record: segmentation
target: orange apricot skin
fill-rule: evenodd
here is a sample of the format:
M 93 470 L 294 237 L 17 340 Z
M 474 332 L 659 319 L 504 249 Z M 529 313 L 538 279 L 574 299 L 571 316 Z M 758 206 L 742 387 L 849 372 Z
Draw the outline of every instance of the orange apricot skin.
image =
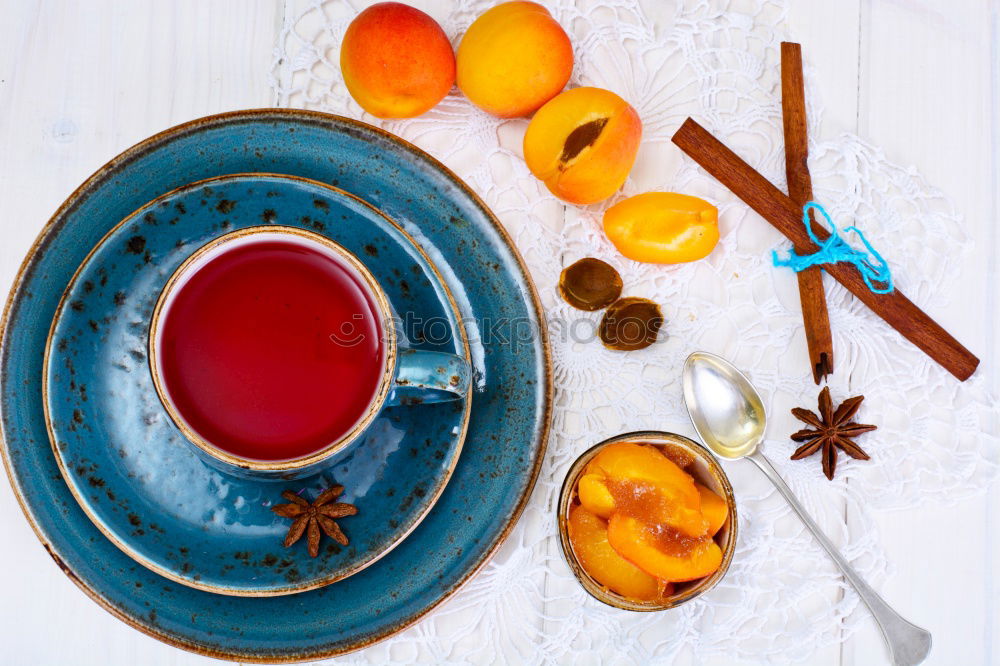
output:
M 622 557 L 609 545 L 607 527 L 604 521 L 581 506 L 574 506 L 570 511 L 568 522 L 568 531 L 572 548 L 579 563 L 588 574 L 603 586 L 624 597 L 640 601 L 650 601 L 660 597 L 660 585 L 656 579 Z
M 682 194 L 662 192 L 650 192 L 628 198 L 610 207 L 605 213 L 603 222 L 606 235 L 623 255 L 636 261 L 654 263 L 682 263 L 705 258 L 714 248 L 719 241 L 718 212 L 715 206 L 699 198 Z
M 705 486 L 696 482 L 696 487 L 701 497 L 701 508 L 702 514 L 709 524 L 708 533 L 713 536 L 720 530 L 727 520 L 729 512 L 729 508 L 727 502 L 717 494 Z
M 635 161 L 642 133 L 642 123 L 636 111 L 623 99 L 611 91 L 590 87 L 568 89 L 546 103 L 533 117 L 526 132 L 523 143 L 525 160 L 533 175 L 542 180 L 554 195 L 570 203 L 591 204 L 608 198 L 623 185 Z M 565 161 L 566 141 L 574 130 L 589 123 L 607 120 L 593 143 L 585 147 L 574 156 Z
M 648 521 L 666 523 L 690 536 L 699 537 L 707 534 L 708 524 L 701 512 L 701 496 L 692 477 L 654 448 L 629 442 L 616 442 L 606 447 L 598 453 L 585 469 L 586 476 L 593 475 L 595 484 L 603 477 L 605 485 L 609 482 L 640 484 L 652 486 L 662 499 L 654 515 L 642 516 Z M 614 503 L 611 507 L 594 507 L 599 513 L 609 516 L 620 508 Z
M 607 531 L 609 543 L 617 553 L 649 575 L 663 580 L 676 583 L 700 579 L 712 574 L 720 568 L 722 560 L 722 551 L 714 541 L 708 540 L 696 545 L 690 553 L 683 555 L 674 555 L 666 553 L 657 548 L 648 534 L 643 523 L 637 519 L 615 513 L 609 522 Z
M 382 2 L 365 9 L 350 24 L 341 43 L 340 62 L 345 83 L 352 97 L 369 113 L 382 118 L 410 118 L 428 111 L 445 97 L 455 82 L 455 56 L 447 36 L 434 19 L 420 10 L 398 2 Z
M 533 2 L 515 1 L 500 4 L 488 10 L 476 19 L 462 38 L 457 51 L 457 85 L 472 103 L 493 115 L 508 118 L 526 116 L 540 107 L 564 88 L 572 72 L 573 64 L 573 48 L 566 33 L 545 7 Z

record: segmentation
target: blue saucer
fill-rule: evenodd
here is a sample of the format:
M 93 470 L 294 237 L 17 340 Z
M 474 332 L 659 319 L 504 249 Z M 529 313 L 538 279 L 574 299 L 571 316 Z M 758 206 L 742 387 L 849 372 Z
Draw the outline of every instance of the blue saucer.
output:
M 96 246 L 69 285 L 53 321 L 46 358 L 47 419 L 58 464 L 76 499 L 105 536 L 135 560 L 177 582 L 217 593 L 251 596 L 288 594 L 325 585 L 357 572 L 389 551 L 421 521 L 442 492 L 457 462 L 466 430 L 470 400 L 386 409 L 368 428 L 364 437 L 336 456 L 336 464 L 320 476 L 282 483 L 234 478 L 203 463 L 158 400 L 146 356 L 151 311 L 172 272 L 198 248 L 228 231 L 264 224 L 304 227 L 333 239 L 361 259 L 382 286 L 401 322 L 440 322 L 434 345 L 425 339 L 415 347 L 469 355 L 456 304 L 431 263 L 405 232 L 371 206 L 335 188 L 311 181 L 250 173 L 185 185 L 130 214 Z M 346 548 L 328 539 L 317 558 L 309 557 L 304 541 L 285 550 L 281 545 L 290 523 L 269 509 L 282 501 L 281 490 L 305 491 L 308 500 L 337 483 L 346 489 L 340 500 L 356 505 L 360 514 L 341 522 L 351 541 Z
M 116 617 L 160 640 L 201 654 L 243 661 L 307 661 L 358 650 L 410 626 L 459 589 L 495 552 L 521 513 L 542 463 L 551 407 L 551 375 L 542 316 L 530 278 L 510 240 L 495 217 L 457 177 L 427 154 L 382 130 L 349 119 L 298 110 L 274 109 L 236 112 L 202 119 L 160 133 L 121 154 L 91 177 L 63 204 L 40 234 L 14 282 L 0 334 L 0 403 L 4 461 L 18 500 L 48 553 L 82 590 Z M 407 538 L 378 562 L 337 583 L 294 595 L 254 598 L 213 594 L 170 581 L 135 562 L 104 537 L 79 506 L 62 477 L 48 441 L 42 399 L 42 366 L 47 334 L 64 289 L 89 252 L 113 226 L 154 197 L 196 180 L 243 172 L 274 172 L 314 178 L 366 199 L 400 223 L 426 250 L 455 296 L 466 324 L 476 377 L 468 432 L 458 464 L 438 503 Z M 503 322 L 526 323 L 541 331 L 533 340 L 513 342 L 488 331 L 503 330 Z

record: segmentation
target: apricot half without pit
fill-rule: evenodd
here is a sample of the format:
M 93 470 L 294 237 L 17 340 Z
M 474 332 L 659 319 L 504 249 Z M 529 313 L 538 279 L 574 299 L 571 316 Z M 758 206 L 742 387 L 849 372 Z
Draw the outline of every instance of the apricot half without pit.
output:
M 566 201 L 577 204 L 591 204 L 607 198 L 616 192 L 625 181 L 635 160 L 641 138 L 642 126 L 637 112 L 622 98 L 610 91 L 592 87 L 581 87 L 565 91 L 542 106 L 533 117 L 526 132 L 523 143 L 525 160 L 533 175 L 542 180 L 553 194 Z
M 637 261 L 668 264 L 694 261 L 707 256 L 719 241 L 718 212 L 715 206 L 697 197 L 669 192 L 649 192 L 625 199 L 608 208 L 604 215 L 603 226 L 608 238 L 624 256 Z

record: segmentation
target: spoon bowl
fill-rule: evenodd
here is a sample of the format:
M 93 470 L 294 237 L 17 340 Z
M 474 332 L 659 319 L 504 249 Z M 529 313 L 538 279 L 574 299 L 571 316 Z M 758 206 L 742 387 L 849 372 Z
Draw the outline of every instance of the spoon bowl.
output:
M 705 352 L 694 352 L 685 361 L 683 376 L 683 390 L 691 421 L 704 443 L 717 455 L 730 459 L 738 459 L 751 454 L 756 450 L 763 438 L 766 425 L 765 409 L 761 397 L 747 377 L 727 361 L 718 356 Z

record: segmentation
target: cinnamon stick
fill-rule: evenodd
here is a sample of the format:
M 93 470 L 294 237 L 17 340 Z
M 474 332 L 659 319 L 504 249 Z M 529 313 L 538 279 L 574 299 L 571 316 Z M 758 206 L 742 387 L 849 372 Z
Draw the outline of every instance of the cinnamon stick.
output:
M 809 238 L 801 219 L 801 207 L 783 193 L 696 122 L 689 117 L 672 138 L 673 142 L 753 209 L 805 252 L 815 252 L 819 249 Z M 826 271 L 894 329 L 960 380 L 964 381 L 973 374 L 980 360 L 901 293 L 899 289 L 887 294 L 876 294 L 868 289 L 859 271 L 849 262 L 824 265 Z M 821 241 L 829 237 L 829 232 L 817 227 L 814 232 Z
M 802 62 L 800 45 L 796 43 L 781 42 L 781 82 L 786 174 L 789 196 L 800 208 L 813 199 L 811 179 L 807 164 L 808 156 L 807 123 Z M 823 284 L 823 270 L 815 265 L 797 273 L 799 292 L 805 332 L 814 381 L 818 385 L 824 377 L 833 372 L 833 357 L 831 329 Z M 796 245 L 795 250 L 800 253 L 804 250 Z

